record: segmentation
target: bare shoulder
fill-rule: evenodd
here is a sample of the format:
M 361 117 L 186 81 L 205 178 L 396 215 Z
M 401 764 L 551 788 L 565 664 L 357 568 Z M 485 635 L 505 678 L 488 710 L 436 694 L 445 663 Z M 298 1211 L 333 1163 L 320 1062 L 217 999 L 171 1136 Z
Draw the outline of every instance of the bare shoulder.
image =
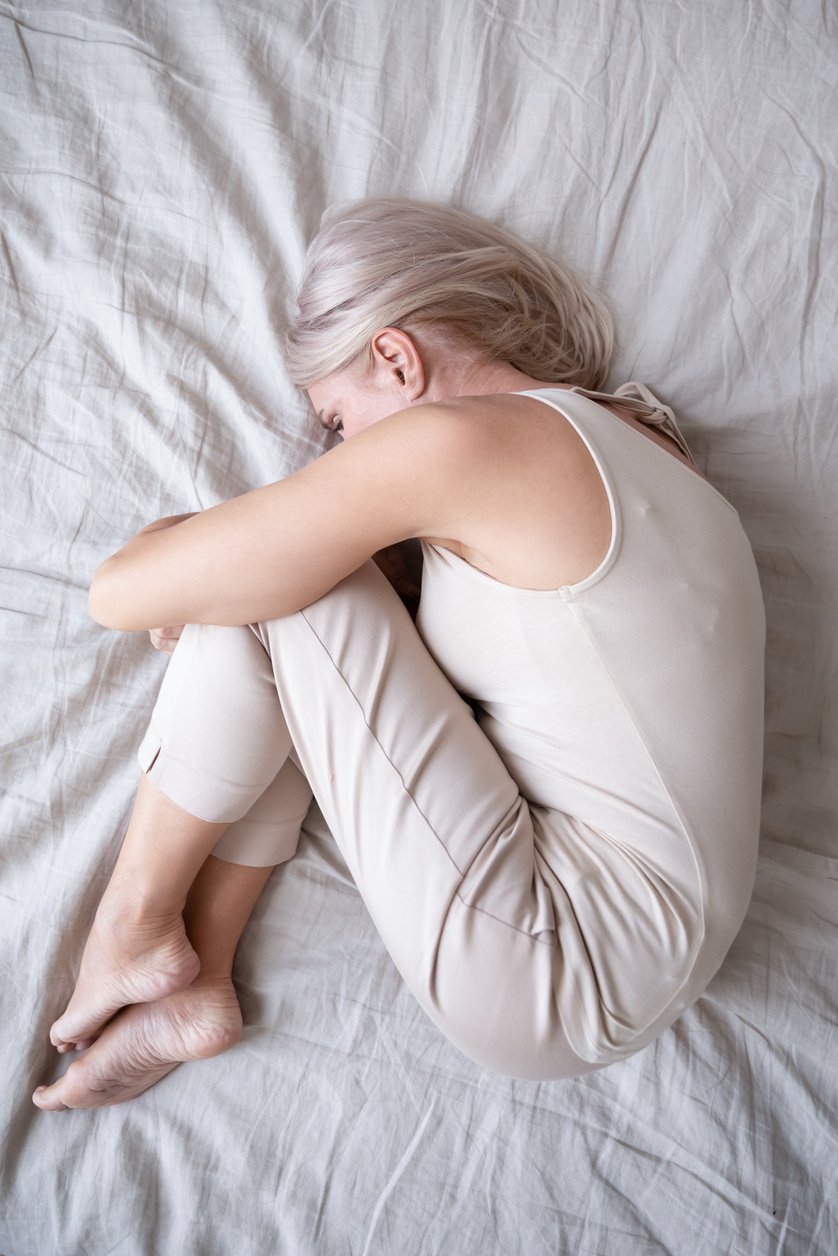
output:
M 542 478 L 549 480 L 553 493 L 564 479 L 568 486 L 593 465 L 586 447 L 572 424 L 556 411 L 534 398 L 519 393 L 459 397 L 434 406 L 434 438 L 444 448 L 451 467 L 455 468 L 461 493 L 472 485 L 484 502 L 488 486 L 519 485 L 522 477 L 529 477 L 534 488 Z
M 390 514 L 399 515 L 408 535 L 442 543 L 464 556 L 477 546 L 489 519 L 509 517 L 509 503 L 534 464 L 539 464 L 539 442 L 532 432 L 528 439 L 527 399 L 508 395 L 455 398 L 407 407 L 371 425 L 316 460 L 303 473 L 318 496 L 342 494 L 344 484 L 351 481 L 367 502 L 366 511 L 380 511 L 386 498 L 393 498 Z
M 418 454 L 445 461 L 451 473 L 477 479 L 488 470 L 494 469 L 502 477 L 509 466 L 509 457 L 524 463 L 548 441 L 555 450 L 557 433 L 566 432 L 571 445 L 576 434 L 571 424 L 562 421 L 561 416 L 535 399 L 517 394 L 491 394 L 487 395 L 456 397 L 446 401 L 413 407 L 392 417 L 401 421 L 401 430 L 406 440 Z
M 572 439 L 575 428 L 557 412 L 538 399 L 522 393 L 502 393 L 459 397 L 433 406 L 438 412 L 437 420 L 441 426 L 450 428 L 452 440 L 459 440 L 464 450 L 496 452 L 498 447 L 526 450 L 528 437 L 538 441 L 548 436 L 552 439 L 558 431 L 566 431 Z
M 475 566 L 511 584 L 530 585 L 553 578 L 554 570 L 588 561 L 589 547 L 601 548 L 610 522 L 607 496 L 593 459 L 573 425 L 535 398 L 513 393 L 466 396 L 410 407 L 371 425 L 317 462 L 336 459 L 328 479 L 335 487 L 348 478 L 367 485 L 367 509 L 380 511 L 383 496 L 393 498 L 389 513 L 404 525 L 403 537 L 414 536 L 451 550 Z
M 451 451 L 445 479 L 449 500 L 444 528 L 422 535 L 427 542 L 447 548 L 478 569 L 504 583 L 523 588 L 552 588 L 587 575 L 601 558 L 610 538 L 610 514 L 605 489 L 590 453 L 573 425 L 537 399 L 519 393 L 457 398 L 446 404 L 439 418 L 443 441 Z
M 480 419 L 480 399 L 454 399 L 450 401 L 417 404 L 375 422 L 314 460 L 294 477 L 313 499 L 344 499 L 345 510 L 359 510 L 368 515 L 387 515 L 391 527 L 404 533 L 393 540 L 426 535 L 456 535 L 472 483 L 477 504 L 478 465 L 491 465 L 492 457 Z
M 488 462 L 494 455 L 494 447 L 502 432 L 501 397 L 468 397 L 413 405 L 376 422 L 334 448 L 310 465 L 325 464 L 331 459 L 338 460 L 345 468 L 366 466 L 387 467 L 404 485 L 405 480 L 419 491 L 424 487 L 433 488 L 443 482 L 457 483 L 478 460 Z M 431 480 L 427 486 L 422 486 L 425 479 Z
M 485 519 L 495 501 L 502 510 L 508 509 L 508 499 L 528 481 L 535 492 L 541 479 L 548 481 L 554 494 L 563 467 L 569 482 L 575 480 L 590 460 L 574 428 L 552 409 L 531 398 L 513 393 L 461 397 L 409 407 L 366 429 L 343 446 L 348 458 L 352 445 L 357 459 L 399 463 L 402 487 L 428 501 L 437 527 L 450 537 L 476 517 Z

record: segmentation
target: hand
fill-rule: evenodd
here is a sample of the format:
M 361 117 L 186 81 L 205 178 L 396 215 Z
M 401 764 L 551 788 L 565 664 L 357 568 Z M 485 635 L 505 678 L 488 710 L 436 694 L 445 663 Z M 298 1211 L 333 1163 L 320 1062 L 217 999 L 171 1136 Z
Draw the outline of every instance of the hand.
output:
M 173 653 L 185 625 L 169 627 L 163 627 L 149 631 L 151 642 L 154 648 L 171 655 Z

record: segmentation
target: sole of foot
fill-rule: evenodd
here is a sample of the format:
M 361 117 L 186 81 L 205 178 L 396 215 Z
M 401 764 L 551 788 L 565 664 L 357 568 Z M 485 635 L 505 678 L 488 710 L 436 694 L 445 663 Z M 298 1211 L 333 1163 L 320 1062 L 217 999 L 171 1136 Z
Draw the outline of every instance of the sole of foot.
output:
M 242 1016 L 231 979 L 204 981 L 199 980 L 186 988 L 153 1002 L 126 1007 L 115 1016 L 84 1055 L 72 1063 L 66 1074 L 51 1086 L 37 1088 L 32 1097 L 34 1104 L 46 1112 L 111 1106 L 134 1098 L 158 1082 L 182 1062 L 210 1058 L 227 1050 L 241 1040 Z
M 117 925 L 109 925 L 97 917 L 84 950 L 78 981 L 65 1011 L 51 1026 L 50 1040 L 61 1054 L 92 1044 L 106 1023 L 122 1008 L 135 1004 L 154 1002 L 189 986 L 200 971 L 200 960 L 189 943 L 181 916 L 169 916 L 164 919 L 147 919 L 131 923 L 122 921 Z

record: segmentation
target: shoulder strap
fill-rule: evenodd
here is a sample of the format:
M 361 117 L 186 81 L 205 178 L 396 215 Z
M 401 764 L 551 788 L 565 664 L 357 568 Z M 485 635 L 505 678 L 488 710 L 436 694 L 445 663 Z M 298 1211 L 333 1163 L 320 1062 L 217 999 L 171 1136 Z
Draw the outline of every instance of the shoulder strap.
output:
M 628 409 L 636 413 L 643 423 L 660 428 L 674 439 L 684 454 L 695 464 L 695 459 L 684 436 L 678 427 L 672 409 L 664 405 L 643 383 L 631 381 L 622 385 L 612 394 L 590 390 L 577 386 L 571 390 L 596 400 L 606 400 L 617 401 Z

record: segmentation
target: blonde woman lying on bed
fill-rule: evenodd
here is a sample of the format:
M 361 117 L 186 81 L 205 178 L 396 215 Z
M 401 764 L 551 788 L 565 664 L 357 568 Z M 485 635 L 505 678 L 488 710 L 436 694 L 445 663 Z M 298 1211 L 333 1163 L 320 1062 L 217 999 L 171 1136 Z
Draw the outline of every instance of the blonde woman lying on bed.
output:
M 754 881 L 762 771 L 764 612 L 753 554 L 734 507 L 699 473 L 670 411 L 640 384 L 602 394 L 612 354 L 611 324 L 599 297 L 572 273 L 502 229 L 451 208 L 379 197 L 328 214 L 309 252 L 288 347 L 289 368 L 323 422 L 343 440 L 300 472 L 207 510 L 156 522 L 98 568 L 89 596 L 93 618 L 114 630 L 133 631 L 184 624 L 139 753 L 142 772 L 129 828 L 83 955 L 77 987 L 50 1035 L 59 1052 L 86 1048 L 64 1077 L 33 1096 L 44 1110 L 99 1106 L 135 1097 L 182 1061 L 214 1056 L 240 1040 L 242 1021 L 230 973 L 238 939 L 272 868 L 292 856 L 313 793 L 403 981 L 442 1034 L 476 1064 L 518 1079 L 567 1079 L 629 1057 L 665 1030 L 707 987 L 741 925 Z M 416 623 L 374 560 L 411 537 L 420 539 L 424 565 Z

